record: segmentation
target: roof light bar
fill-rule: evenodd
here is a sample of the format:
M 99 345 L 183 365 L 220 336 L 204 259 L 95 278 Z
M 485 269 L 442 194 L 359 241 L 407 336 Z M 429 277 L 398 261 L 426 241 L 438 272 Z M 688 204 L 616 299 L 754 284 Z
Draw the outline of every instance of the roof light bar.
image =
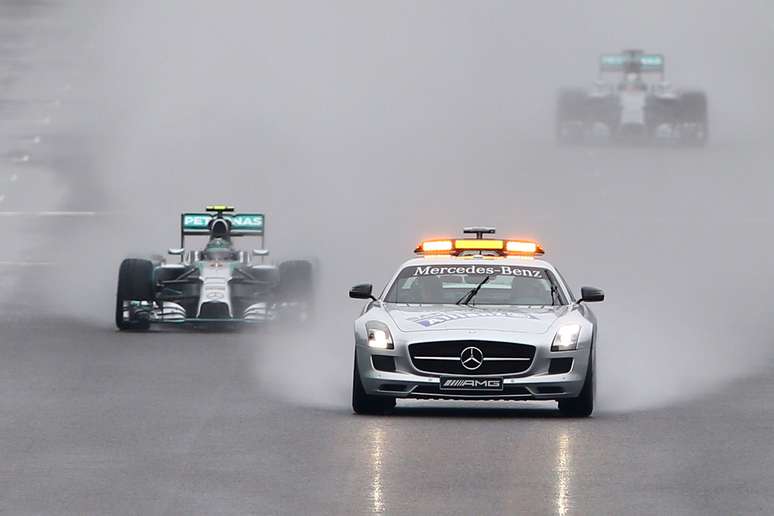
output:
M 454 245 L 452 240 L 436 240 L 432 241 L 421 242 L 415 251 L 416 253 L 431 254 L 448 254 L 452 252 Z
M 544 254 L 544 251 L 540 245 L 535 242 L 529 241 L 521 241 L 515 240 L 506 242 L 506 254 L 527 255 L 531 256 Z
M 523 256 L 535 256 L 544 254 L 543 248 L 537 242 L 521 240 L 485 239 L 444 239 L 423 241 L 415 248 L 415 253 L 425 255 L 458 255 L 462 253 L 468 254 L 472 251 L 479 251 L 487 254 Z
M 505 244 L 503 240 L 495 239 L 459 239 L 454 241 L 454 248 L 457 250 L 502 250 Z

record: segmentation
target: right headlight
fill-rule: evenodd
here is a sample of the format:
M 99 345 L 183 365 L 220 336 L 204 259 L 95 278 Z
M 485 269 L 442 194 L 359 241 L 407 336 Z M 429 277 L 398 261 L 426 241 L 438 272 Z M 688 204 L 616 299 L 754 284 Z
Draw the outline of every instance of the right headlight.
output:
M 372 348 L 383 349 L 394 349 L 394 345 L 391 334 L 388 327 L 383 323 L 376 321 L 366 323 L 368 346 Z
M 568 325 L 565 325 L 559 328 L 556 334 L 551 347 L 551 351 L 568 351 L 577 349 L 577 345 L 580 331 L 580 325 L 576 324 L 572 324 Z

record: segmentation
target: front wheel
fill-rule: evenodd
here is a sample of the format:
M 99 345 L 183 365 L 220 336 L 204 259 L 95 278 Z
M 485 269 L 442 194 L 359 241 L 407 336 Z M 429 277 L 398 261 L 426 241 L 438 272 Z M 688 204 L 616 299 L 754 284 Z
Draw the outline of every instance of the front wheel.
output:
M 561 145 L 579 144 L 583 142 L 584 136 L 584 127 L 588 117 L 588 95 L 585 90 L 576 88 L 562 88 L 557 95 L 555 130 L 557 143 Z
M 148 260 L 138 259 L 124 259 L 120 266 L 116 298 L 116 310 L 115 317 L 116 325 L 119 330 L 146 330 L 150 327 L 150 323 L 147 311 L 154 300 L 153 279 L 154 264 Z
M 685 146 L 698 147 L 705 146 L 709 138 L 708 105 L 707 95 L 701 91 L 684 91 L 679 98 L 679 114 L 678 118 L 680 123 L 680 143 Z
M 352 405 L 353 411 L 357 414 L 383 414 L 391 410 L 396 406 L 396 402 L 395 398 L 368 395 L 365 391 L 359 373 L 357 362 L 357 356 L 355 352 L 353 372 Z
M 575 417 L 582 418 L 589 417 L 592 413 L 594 409 L 594 369 L 591 355 L 583 387 L 578 397 L 574 398 L 562 399 L 558 400 L 558 407 L 561 414 L 568 417 Z

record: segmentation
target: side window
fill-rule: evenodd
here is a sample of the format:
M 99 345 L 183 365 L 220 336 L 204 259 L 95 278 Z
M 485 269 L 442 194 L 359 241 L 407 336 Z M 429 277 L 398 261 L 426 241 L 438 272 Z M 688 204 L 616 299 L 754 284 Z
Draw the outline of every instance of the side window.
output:
M 566 280 L 566 279 L 557 269 L 556 273 L 568 291 L 569 292 L 570 302 L 572 303 L 576 303 L 577 301 L 575 297 L 573 288 L 570 285 Z

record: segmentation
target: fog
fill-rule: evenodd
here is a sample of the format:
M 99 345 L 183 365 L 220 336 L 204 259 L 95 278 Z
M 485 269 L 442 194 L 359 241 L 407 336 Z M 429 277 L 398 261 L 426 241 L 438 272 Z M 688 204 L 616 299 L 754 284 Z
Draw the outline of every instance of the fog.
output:
M 774 7 L 764 0 L 737 5 L 719 1 L 412 2 L 144 1 L 68 4 L 61 8 L 68 21 L 82 30 L 77 40 L 63 42 L 60 52 L 79 55 L 67 124 L 66 154 L 81 156 L 66 179 L 62 207 L 101 210 L 98 220 L 66 234 L 68 243 L 90 262 L 73 266 L 89 278 L 56 309 L 99 326 L 110 326 L 117 266 L 124 255 L 158 253 L 177 242 L 179 213 L 219 201 L 267 214 L 267 242 L 274 260 L 313 256 L 318 262 L 318 321 L 311 331 L 247 333 L 259 387 L 268 390 L 292 370 L 295 386 L 275 392 L 291 402 L 346 406 L 351 383 L 352 323 L 362 306 L 346 297 L 352 283 L 373 282 L 379 289 L 422 237 L 457 234 L 465 224 L 496 225 L 501 235 L 535 237 L 577 291 L 582 284 L 605 288 L 608 301 L 594 308 L 600 320 L 598 399 L 603 410 L 629 412 L 709 395 L 739 376 L 755 374 L 771 357 L 768 289 L 770 244 L 771 140 L 774 111 L 769 101 L 774 81 L 770 62 Z M 710 98 L 712 139 L 707 149 L 623 148 L 558 148 L 553 141 L 554 100 L 559 86 L 588 84 L 595 78 L 597 54 L 633 47 L 666 54 L 668 78 L 677 86 L 705 88 Z M 62 278 L 62 291 L 72 291 L 72 278 Z M 51 246 L 64 245 L 61 234 L 51 236 Z

